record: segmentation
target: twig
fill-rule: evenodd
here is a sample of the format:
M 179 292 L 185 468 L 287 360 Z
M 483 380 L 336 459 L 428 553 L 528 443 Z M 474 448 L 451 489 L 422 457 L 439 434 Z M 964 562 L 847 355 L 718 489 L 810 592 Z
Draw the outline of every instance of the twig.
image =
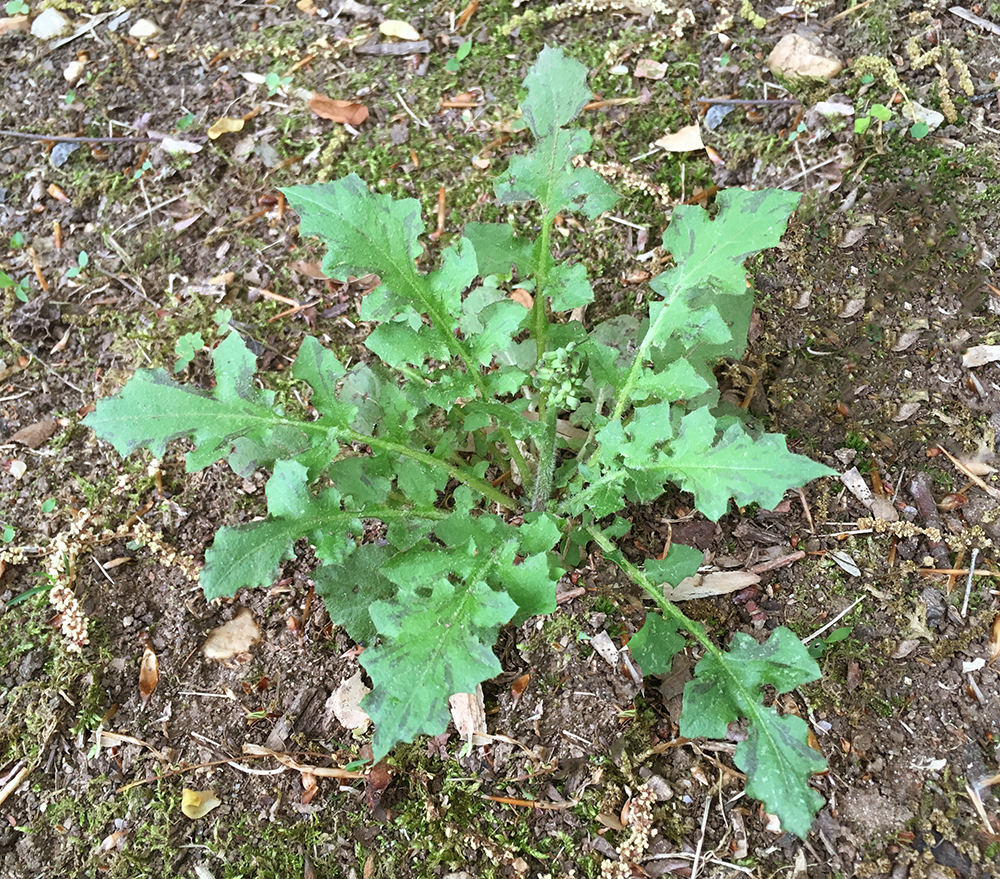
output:
M 14 793 L 24 780 L 34 769 L 31 765 L 25 764 L 19 769 L 3 788 L 0 792 L 0 805 L 13 793 Z
M 967 614 L 973 579 L 973 574 L 979 549 L 974 546 L 971 550 L 971 558 L 969 566 L 970 567 L 965 594 L 961 612 L 961 616 L 964 620 Z
M 149 214 L 185 197 L 186 196 L 182 193 L 152 206 L 148 211 L 141 214 L 114 230 L 113 235 L 116 235 L 123 231 L 131 229 L 140 224 L 145 217 Z
M 426 128 L 430 128 L 430 125 L 428 121 L 417 116 L 408 106 L 402 96 L 402 92 L 396 92 L 395 97 L 406 113 L 418 124 Z
M 37 141 L 60 143 L 101 143 L 112 144 L 159 143 L 166 139 L 166 135 L 156 136 L 134 137 L 104 137 L 74 136 L 59 136 L 9 130 L 0 130 L 0 136 L 12 137 Z M 207 136 L 189 136 L 184 139 L 191 141 L 208 141 Z
M 994 499 L 1000 500 L 1000 490 L 989 485 L 960 461 L 953 456 L 943 447 L 939 446 L 939 450 L 950 460 L 953 465 L 971 481 L 981 488 Z
M 779 106 L 788 105 L 801 105 L 801 101 L 794 99 L 744 99 L 722 98 L 696 98 L 694 102 L 704 104 L 717 104 L 724 105 L 728 104 L 737 105 L 746 105 L 750 106 L 763 105 Z
M 702 850 L 705 837 L 708 818 L 712 800 L 711 796 L 706 798 L 705 807 L 701 824 L 700 834 L 694 855 L 691 872 L 691 879 L 696 879 Z
M 856 601 L 826 624 L 811 635 L 803 639 L 803 643 L 807 644 L 812 640 L 819 636 L 834 625 L 864 600 L 866 596 L 860 596 Z

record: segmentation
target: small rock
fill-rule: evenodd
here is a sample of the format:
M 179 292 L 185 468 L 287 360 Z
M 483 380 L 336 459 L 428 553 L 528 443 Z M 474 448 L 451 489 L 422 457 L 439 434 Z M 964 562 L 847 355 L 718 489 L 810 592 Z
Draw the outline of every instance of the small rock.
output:
M 73 86 L 79 80 L 82 75 L 86 65 L 85 61 L 76 60 L 69 63 L 63 71 L 63 75 L 66 82 Z
M 61 11 L 50 7 L 41 12 L 33 21 L 30 32 L 35 37 L 40 40 L 52 40 L 64 34 L 72 26 L 70 21 Z
M 142 40 L 152 39 L 162 33 L 162 29 L 156 23 L 149 19 L 143 18 L 136 21 L 129 30 L 129 36 Z
M 796 34 L 787 34 L 777 44 L 768 57 L 768 66 L 773 73 L 788 78 L 812 78 L 829 80 L 841 72 L 843 64 L 833 53 L 826 49 L 816 40 Z

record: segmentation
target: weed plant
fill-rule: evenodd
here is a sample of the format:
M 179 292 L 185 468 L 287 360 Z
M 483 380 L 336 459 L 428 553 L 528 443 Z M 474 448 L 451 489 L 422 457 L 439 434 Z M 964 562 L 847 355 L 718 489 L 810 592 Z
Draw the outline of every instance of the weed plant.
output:
M 554 260 L 549 239 L 558 215 L 572 211 L 593 221 L 615 204 L 616 194 L 593 170 L 572 161 L 590 149 L 591 135 L 572 124 L 591 95 L 583 65 L 546 48 L 524 81 L 523 119 L 535 140 L 531 151 L 514 157 L 494 188 L 500 205 L 538 204 L 538 237 L 518 237 L 507 223 L 467 225 L 461 238 L 441 251 L 437 268 L 424 272 L 420 203 L 373 193 L 358 176 L 284 191 L 301 219 L 301 234 L 318 236 L 327 247 L 322 269 L 334 279 L 376 273 L 381 283 L 361 301 L 360 319 L 376 326 L 364 342 L 374 360 L 348 368 L 312 336 L 302 341 L 292 374 L 310 387 L 314 420 L 288 418 L 255 380 L 256 358 L 238 332 L 230 332 L 212 351 L 217 384 L 211 393 L 175 381 L 165 370 L 139 370 L 117 397 L 100 401 L 85 422 L 124 455 L 142 446 L 161 456 L 173 438 L 190 437 L 189 472 L 224 458 L 239 475 L 268 468 L 266 520 L 219 530 L 200 577 L 207 599 L 230 596 L 242 587 L 267 586 L 303 536 L 321 561 L 314 578 L 332 619 L 366 648 L 360 659 L 374 686 L 362 705 L 375 722 L 374 758 L 380 761 L 397 742 L 440 733 L 449 723 L 448 696 L 469 691 L 502 671 L 492 649 L 500 626 L 556 610 L 556 584 L 593 543 L 653 598 L 662 613 L 651 613 L 629 646 L 646 674 L 667 671 L 673 654 L 692 642 L 703 655 L 683 696 L 682 736 L 724 738 L 730 722 L 745 718 L 748 732 L 734 759 L 748 777 L 747 789 L 792 832 L 804 837 L 823 799 L 807 783 L 826 763 L 808 744 L 806 723 L 762 703 L 765 685 L 782 694 L 819 676 L 819 667 L 793 632 L 781 627 L 763 645 L 739 633 L 727 653 L 663 596 L 662 585 L 695 573 L 702 554 L 682 545 L 640 569 L 625 559 L 614 544 L 630 527 L 619 515 L 627 503 L 653 502 L 673 483 L 690 492 L 700 512 L 715 521 L 735 502 L 775 507 L 786 490 L 833 471 L 787 450 L 783 436 L 753 434 L 735 412 L 723 411 L 711 368 L 720 356 L 742 356 L 753 302 L 743 265 L 745 258 L 778 243 L 799 197 L 786 191 L 721 191 L 714 220 L 702 207 L 676 207 L 662 243 L 677 265 L 653 279 L 647 315 L 617 317 L 590 329 L 568 316 L 594 299 L 584 265 Z M 530 309 L 510 295 L 513 277 L 532 296 Z

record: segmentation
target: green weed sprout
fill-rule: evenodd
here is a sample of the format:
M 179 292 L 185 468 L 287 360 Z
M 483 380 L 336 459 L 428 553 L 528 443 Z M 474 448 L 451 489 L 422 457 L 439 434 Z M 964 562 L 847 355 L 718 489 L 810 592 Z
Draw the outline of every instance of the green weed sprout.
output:
M 554 259 L 549 240 L 557 216 L 572 211 L 593 221 L 615 204 L 616 194 L 594 171 L 571 161 L 591 147 L 591 136 L 573 122 L 591 96 L 584 66 L 547 47 L 525 79 L 524 121 L 535 139 L 531 151 L 514 157 L 493 190 L 501 205 L 538 204 L 538 237 L 521 238 L 505 223 L 470 224 L 426 272 L 420 202 L 373 193 L 358 176 L 283 190 L 301 219 L 300 232 L 325 242 L 324 273 L 337 279 L 376 273 L 382 282 L 362 299 L 359 317 L 375 327 L 364 343 L 374 359 L 348 368 L 312 336 L 304 337 L 291 373 L 310 388 L 314 420 L 291 419 L 255 381 L 256 357 L 233 331 L 212 350 L 217 385 L 211 393 L 176 383 L 165 370 L 139 370 L 118 396 L 100 401 L 85 422 L 124 455 L 141 446 L 160 456 L 173 438 L 190 437 L 189 472 L 223 459 L 242 476 L 266 467 L 267 519 L 218 531 L 200 578 L 207 599 L 231 595 L 244 586 L 269 586 L 298 539 L 306 538 L 320 562 L 314 580 L 333 621 L 366 648 L 360 658 L 374 685 L 362 705 L 375 722 L 374 759 L 381 760 L 396 743 L 447 729 L 449 695 L 470 692 L 502 671 L 492 651 L 500 626 L 556 610 L 556 584 L 590 541 L 658 603 L 631 644 L 646 674 L 666 671 L 674 653 L 693 640 L 703 655 L 685 692 L 680 734 L 722 738 L 732 720 L 746 719 L 749 737 L 738 745 L 734 761 L 748 776 L 748 789 L 792 832 L 804 837 L 823 799 L 807 783 L 826 763 L 808 744 L 805 722 L 762 703 L 765 685 L 782 694 L 820 676 L 818 666 L 792 632 L 781 627 L 763 644 L 738 634 L 727 653 L 663 596 L 662 587 L 695 572 L 702 554 L 681 545 L 641 569 L 622 557 L 614 541 L 629 529 L 619 514 L 628 502 L 652 502 L 672 483 L 693 494 L 698 509 L 713 521 L 727 512 L 730 501 L 774 507 L 787 490 L 833 471 L 787 450 L 783 436 L 751 434 L 738 417 L 721 412 L 712 367 L 721 356 L 742 356 L 753 303 L 743 266 L 745 258 L 778 243 L 799 196 L 785 191 L 722 191 L 714 221 L 703 208 L 678 206 L 662 243 L 677 265 L 651 281 L 653 295 L 644 318 L 618 317 L 588 330 L 568 315 L 595 298 L 584 265 Z M 534 290 L 530 310 L 510 299 L 508 284 L 516 269 L 519 286 Z M 379 540 L 362 541 L 377 522 Z

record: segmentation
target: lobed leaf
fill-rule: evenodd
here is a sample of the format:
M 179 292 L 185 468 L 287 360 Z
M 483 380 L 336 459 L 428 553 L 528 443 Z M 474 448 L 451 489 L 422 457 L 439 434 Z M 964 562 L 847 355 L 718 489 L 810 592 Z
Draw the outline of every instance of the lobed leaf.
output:
M 374 762 L 380 761 L 397 742 L 411 741 L 419 734 L 437 735 L 446 729 L 450 719 L 448 698 L 455 693 L 474 692 L 477 685 L 498 675 L 502 669 L 492 650 L 499 627 L 511 619 L 518 607 L 508 596 L 495 592 L 480 580 L 456 587 L 443 577 L 433 581 L 424 581 L 420 589 L 404 589 L 392 600 L 376 601 L 370 608 L 370 617 L 383 640 L 363 653 L 360 661 L 373 680 L 373 689 L 361 703 L 376 725 L 373 742 Z
M 835 474 L 832 469 L 805 457 L 788 452 L 783 435 L 765 434 L 755 441 L 737 424 L 731 424 L 716 442 L 717 419 L 705 407 L 684 416 L 667 452 L 651 468 L 663 482 L 672 481 L 694 494 L 697 508 L 715 522 L 727 511 L 729 499 L 733 497 L 739 506 L 755 502 L 770 510 L 777 505 L 788 488 L 801 486 L 815 478 Z
M 820 677 L 820 669 L 800 640 L 789 630 L 783 627 L 776 629 L 765 644 L 757 644 L 748 634 L 736 633 L 729 653 L 706 653 L 695 669 L 695 679 L 685 686 L 679 732 L 686 737 L 725 738 L 729 723 L 745 718 L 748 722 L 748 738 L 737 746 L 735 762 L 748 776 L 747 792 L 764 803 L 768 811 L 778 816 L 785 829 L 803 838 L 808 832 L 815 814 L 823 804 L 823 798 L 808 785 L 809 777 L 827 766 L 823 757 L 808 745 L 808 728 L 799 717 L 779 716 L 774 708 L 761 705 L 763 685 L 773 686 L 780 695 Z
M 267 466 L 275 459 L 268 446 L 274 435 L 268 431 L 284 421 L 271 407 L 273 394 L 259 390 L 253 384 L 255 358 L 238 334 L 232 333 L 213 352 L 217 381 L 215 391 L 207 392 L 177 383 L 162 369 L 138 371 L 117 396 L 98 401 L 95 409 L 83 422 L 124 456 L 141 447 L 149 448 L 158 457 L 164 456 L 167 442 L 182 437 L 190 437 L 197 447 L 185 456 L 188 472 L 199 470 L 229 455 L 234 441 L 242 437 L 256 444 L 256 454 L 243 456 L 238 465 L 240 474 L 246 475 L 258 466 Z
M 746 274 L 742 263 L 749 256 L 779 243 L 791 214 L 798 205 L 801 194 L 779 190 L 750 191 L 732 187 L 721 191 L 717 197 L 718 215 L 711 221 L 707 212 L 698 206 L 677 206 L 663 238 L 662 247 L 673 255 L 675 266 L 662 274 L 650 284 L 656 292 L 681 291 L 688 300 L 700 293 L 740 296 L 746 294 Z
M 319 236 L 328 247 L 321 266 L 328 276 L 341 280 L 370 273 L 378 274 L 385 289 L 377 288 L 378 295 L 365 297 L 367 320 L 392 318 L 398 311 L 399 300 L 389 294 L 402 294 L 404 303 L 409 301 L 409 294 L 421 281 L 414 262 L 423 253 L 418 238 L 424 232 L 420 203 L 414 199 L 393 200 L 388 194 L 374 194 L 356 173 L 327 184 L 298 185 L 281 189 L 299 215 L 301 234 Z M 384 314 L 377 306 L 391 300 L 396 307 L 390 306 L 390 314 Z
M 523 116 L 533 134 L 539 139 L 546 137 L 565 127 L 577 117 L 584 106 L 592 97 L 592 92 L 586 84 L 587 68 L 580 62 L 567 57 L 560 48 L 544 47 L 524 80 L 527 96 L 521 105 Z
M 324 561 L 340 562 L 353 546 L 347 539 L 347 533 L 359 533 L 363 530 L 361 513 L 342 509 L 340 492 L 331 489 L 314 496 L 308 489 L 308 472 L 306 467 L 295 461 L 277 461 L 265 490 L 270 517 L 264 521 L 220 529 L 206 555 L 206 563 L 201 575 L 201 583 L 207 599 L 234 595 L 239 588 L 270 585 L 282 560 L 294 557 L 293 548 L 295 541 L 306 535 L 315 546 L 317 555 Z
M 657 613 L 648 613 L 641 629 L 629 640 L 628 645 L 631 654 L 642 670 L 644 675 L 660 675 L 669 673 L 674 655 L 684 648 L 686 642 L 683 636 L 678 634 L 676 621 L 666 619 Z

